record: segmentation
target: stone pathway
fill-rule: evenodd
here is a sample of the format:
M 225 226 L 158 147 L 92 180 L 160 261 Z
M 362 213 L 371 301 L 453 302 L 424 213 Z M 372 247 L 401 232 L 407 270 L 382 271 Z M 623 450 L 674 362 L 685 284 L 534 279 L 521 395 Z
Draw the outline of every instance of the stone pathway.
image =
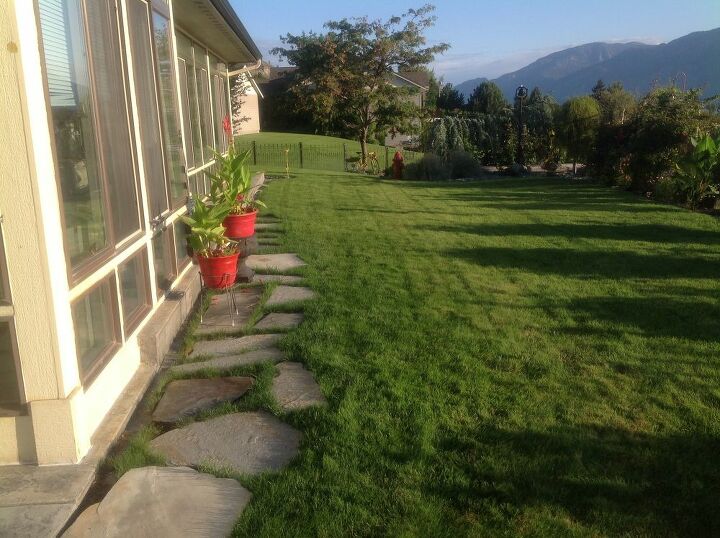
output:
M 286 466 L 297 454 L 302 435 L 299 431 L 288 425 L 266 412 L 233 413 L 202 422 L 197 422 L 183 428 L 170 431 L 154 439 L 150 444 L 151 448 L 166 457 L 170 464 L 185 466 L 195 466 L 208 464 L 241 473 L 254 475 L 267 471 L 277 471 Z
M 262 318 L 255 326 L 256 329 L 273 331 L 280 330 L 288 330 L 296 328 L 302 323 L 304 316 L 302 313 L 270 313 Z
M 192 374 L 207 369 L 226 370 L 242 366 L 249 366 L 269 361 L 277 363 L 286 359 L 284 352 L 276 348 L 266 348 L 234 355 L 220 356 L 209 360 L 193 362 L 173 366 L 169 371 L 173 374 Z
M 132 469 L 120 479 L 101 502 L 87 508 L 64 534 L 65 538 L 154 537 L 218 537 L 230 535 L 236 521 L 251 499 L 251 493 L 233 479 L 218 478 L 184 467 L 169 468 L 155 467 Z
M 229 339 L 198 341 L 193 346 L 192 352 L 188 355 L 188 359 L 193 360 L 200 356 L 208 356 L 213 357 L 231 355 L 235 355 L 243 352 L 274 347 L 285 336 L 282 334 L 258 334 Z
M 160 423 L 174 423 L 193 416 L 202 411 L 224 402 L 237 400 L 245 394 L 254 383 L 254 379 L 250 377 L 225 377 L 227 378 L 189 379 L 172 381 L 166 388 L 163 396 L 152 415 L 153 421 Z
M 168 431 L 150 442 L 150 448 L 165 457 L 170 468 L 147 467 L 130 471 L 123 476 L 100 503 L 87 508 L 67 531 L 66 536 L 227 536 L 252 495 L 234 480 L 221 479 L 187 468 L 208 465 L 247 475 L 283 469 L 297 455 L 302 438 L 301 432 L 264 411 L 227 414 Z M 299 326 L 304 316 L 301 312 L 289 313 L 272 312 L 266 315 L 253 327 L 258 330 L 275 332 L 211 340 L 197 340 L 187 358 L 192 361 L 172 366 L 168 373 L 182 376 L 200 374 L 207 368 L 220 371 L 267 362 L 277 363 L 278 374 L 272 381 L 271 392 L 283 410 L 291 411 L 328 403 L 312 374 L 299 363 L 287 361 L 287 356 L 277 346 L 284 332 Z M 196 331 L 198 336 L 239 331 L 248 323 L 259 304 L 265 283 L 274 282 L 279 284 L 266 302 L 266 306 L 292 305 L 312 299 L 316 295 L 310 288 L 290 285 L 302 283 L 302 277 L 276 274 L 258 274 L 252 280 L 262 285 L 242 288 L 236 294 L 238 313 L 231 322 L 229 293 L 214 296 Z M 254 384 L 251 377 L 197 377 L 170 381 L 152 416 L 155 423 L 172 424 L 194 416 L 223 402 L 239 400 Z M 304 266 L 304 262 L 294 254 L 249 255 L 246 265 L 253 270 L 282 272 Z M 275 230 L 280 228 L 279 224 L 269 223 L 257 229 Z M 0 504 L 0 535 L 2 530 L 2 509 Z
M 287 275 L 278 275 L 272 274 L 268 275 L 264 274 L 255 274 L 252 282 L 262 284 L 272 282 L 278 282 L 282 284 L 290 284 L 288 285 L 297 284 L 303 282 L 303 278 L 299 276 Z
M 278 285 L 273 291 L 271 295 L 265 304 L 265 306 L 277 306 L 292 303 L 305 301 L 315 297 L 315 293 L 310 288 L 284 285 Z
M 265 254 L 263 255 L 256 255 L 248 256 L 246 260 L 247 266 L 256 271 L 276 271 L 281 272 L 302 267 L 306 265 L 296 254 Z
M 313 406 L 325 406 L 327 402 L 312 374 L 302 364 L 294 362 L 284 362 L 277 365 L 279 375 L 274 378 L 271 391 L 283 410 L 291 410 L 302 409 Z
M 275 222 L 256 222 L 255 226 L 255 230 L 260 233 L 273 231 L 271 232 L 282 231 L 282 224 Z
M 236 332 L 249 320 L 259 303 L 262 293 L 262 289 L 256 287 L 240 288 L 234 293 L 237 307 L 237 314 L 231 315 L 230 303 L 231 299 L 231 293 L 223 293 L 213 296 L 209 307 L 203 315 L 202 320 L 196 331 L 197 335 Z

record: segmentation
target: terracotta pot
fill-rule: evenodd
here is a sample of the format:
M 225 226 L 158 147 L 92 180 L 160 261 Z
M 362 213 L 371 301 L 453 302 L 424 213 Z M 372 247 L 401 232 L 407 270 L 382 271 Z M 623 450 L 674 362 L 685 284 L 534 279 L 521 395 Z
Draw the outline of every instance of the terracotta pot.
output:
M 251 237 L 255 232 L 255 223 L 257 215 L 257 209 L 255 211 L 238 215 L 229 215 L 223 220 L 223 225 L 226 229 L 225 234 L 226 237 L 234 239 L 241 239 Z
M 237 268 L 239 252 L 231 255 L 218 257 L 206 257 L 198 256 L 197 258 L 203 281 L 206 287 L 214 289 L 224 289 L 233 285 L 235 282 L 237 274 Z

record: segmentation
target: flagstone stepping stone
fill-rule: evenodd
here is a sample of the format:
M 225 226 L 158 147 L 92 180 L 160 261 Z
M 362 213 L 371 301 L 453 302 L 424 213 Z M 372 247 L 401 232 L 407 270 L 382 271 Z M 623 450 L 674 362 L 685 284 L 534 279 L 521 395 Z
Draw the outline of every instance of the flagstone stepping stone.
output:
M 277 222 L 256 222 L 255 227 L 255 231 L 277 231 L 282 230 L 282 224 Z
M 276 348 L 267 348 L 234 355 L 224 356 L 204 361 L 193 362 L 174 366 L 169 370 L 173 373 L 185 374 L 198 372 L 206 369 L 225 370 L 243 366 L 253 365 L 268 361 L 276 363 L 286 359 L 286 355 L 280 350 Z
M 284 271 L 301 267 L 307 265 L 296 254 L 290 253 L 279 253 L 277 254 L 261 254 L 248 256 L 246 260 L 246 265 L 256 271 L 272 270 L 279 271 Z
M 288 410 L 302 409 L 313 406 L 326 405 L 327 402 L 312 374 L 302 364 L 294 362 L 284 362 L 277 365 L 279 375 L 274 378 L 271 390 L 273 395 L 283 409 Z
M 253 279 L 253 283 L 258 283 L 262 284 L 272 282 L 278 282 L 282 284 L 295 284 L 303 282 L 303 278 L 299 276 L 289 275 L 276 275 L 272 274 L 268 275 L 264 274 L 258 274 L 256 273 Z
M 150 442 L 150 448 L 166 457 L 167 461 L 174 465 L 197 466 L 203 464 L 211 464 L 245 474 L 255 475 L 267 471 L 274 471 L 282 469 L 297 455 L 302 435 L 299 431 L 266 412 L 249 412 L 229 414 L 207 421 L 194 423 L 186 427 L 169 431 Z
M 270 313 L 261 319 L 255 326 L 256 329 L 265 330 L 289 330 L 298 327 L 305 317 L 302 313 Z
M 245 394 L 253 384 L 254 380 L 250 377 L 227 377 L 225 378 L 193 379 L 176 380 L 169 383 L 163 396 L 152 415 L 153 421 L 161 423 L 173 423 L 192 416 L 204 410 L 224 402 L 237 400 Z
M 231 317 L 230 302 L 231 293 L 224 293 L 214 296 L 209 307 L 202 317 L 202 321 L 196 330 L 196 334 L 224 333 L 237 331 L 250 319 L 254 310 L 258 304 L 262 293 L 262 289 L 252 287 L 236 289 L 235 296 L 238 312 Z
M 275 346 L 285 335 L 283 334 L 259 334 L 233 338 L 227 338 L 219 340 L 208 340 L 195 342 L 192 351 L 187 358 L 191 360 L 201 356 L 211 356 L 215 357 L 219 356 L 236 355 L 248 351 L 259 349 L 264 349 Z
M 83 511 L 70 528 L 62 536 L 66 538 L 155 537 L 172 536 L 195 537 L 217 537 L 230 535 L 237 520 L 251 499 L 252 494 L 233 479 L 219 478 L 184 467 L 144 467 L 130 470 L 122 476 L 100 503 L 92 505 Z
M 309 288 L 296 286 L 278 285 L 273 291 L 271 295 L 265 304 L 265 306 L 275 306 L 284 304 L 309 300 L 315 297 L 315 292 Z

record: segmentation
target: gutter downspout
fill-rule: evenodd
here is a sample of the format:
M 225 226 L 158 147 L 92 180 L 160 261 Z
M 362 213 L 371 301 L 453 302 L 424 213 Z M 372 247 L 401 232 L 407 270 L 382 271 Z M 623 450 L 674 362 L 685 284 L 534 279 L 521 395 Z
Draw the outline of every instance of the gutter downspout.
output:
M 252 71 L 256 70 L 260 68 L 262 64 L 262 60 L 263 59 L 259 58 L 256 63 L 251 65 L 245 64 L 239 69 L 232 71 L 228 71 L 227 76 L 230 77 L 237 76 L 243 73 Z

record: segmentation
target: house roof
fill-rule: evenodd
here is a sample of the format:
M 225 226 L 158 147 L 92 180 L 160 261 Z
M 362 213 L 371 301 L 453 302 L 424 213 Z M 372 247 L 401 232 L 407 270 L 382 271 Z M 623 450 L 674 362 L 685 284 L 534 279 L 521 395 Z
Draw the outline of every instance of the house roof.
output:
M 244 63 L 251 63 L 261 59 L 262 55 L 228 0 L 184 0 L 174 3 L 173 10 L 174 18 L 177 25 L 222 57 L 222 59 L 230 64 Z
M 411 83 L 420 88 L 426 90 L 428 90 L 430 86 L 430 73 L 423 71 L 402 71 L 398 73 L 394 73 L 395 76 L 401 79 Z

